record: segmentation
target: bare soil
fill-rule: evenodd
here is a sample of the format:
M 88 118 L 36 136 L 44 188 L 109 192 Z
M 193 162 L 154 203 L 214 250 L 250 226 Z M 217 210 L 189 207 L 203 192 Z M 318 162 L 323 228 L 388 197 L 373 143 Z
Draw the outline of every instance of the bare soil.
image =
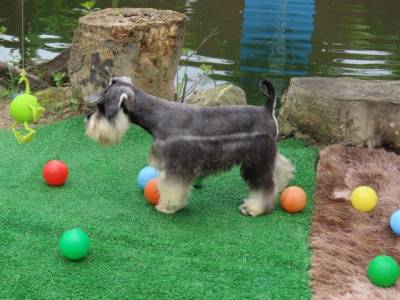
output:
M 45 112 L 38 122 L 38 124 L 47 124 L 62 120 L 74 116 L 81 115 L 82 113 L 81 111 L 75 108 L 70 104 L 66 104 L 51 109 Z M 8 100 L 0 99 L 0 129 L 4 129 L 11 128 L 13 121 L 10 115 L 9 109 L 10 101 Z

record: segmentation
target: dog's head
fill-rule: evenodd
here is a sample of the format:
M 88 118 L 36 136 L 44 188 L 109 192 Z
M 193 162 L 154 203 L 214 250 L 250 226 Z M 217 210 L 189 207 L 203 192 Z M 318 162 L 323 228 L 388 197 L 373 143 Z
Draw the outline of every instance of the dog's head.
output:
M 89 106 L 94 106 L 95 110 L 86 116 L 86 134 L 91 138 L 104 145 L 114 144 L 120 142 L 123 136 L 126 132 L 129 126 L 129 118 L 125 113 L 123 107 L 124 105 L 126 108 L 126 103 L 133 103 L 134 93 L 131 81 L 129 77 L 113 77 L 110 80 L 105 90 L 100 93 L 95 94 L 85 98 L 85 103 Z

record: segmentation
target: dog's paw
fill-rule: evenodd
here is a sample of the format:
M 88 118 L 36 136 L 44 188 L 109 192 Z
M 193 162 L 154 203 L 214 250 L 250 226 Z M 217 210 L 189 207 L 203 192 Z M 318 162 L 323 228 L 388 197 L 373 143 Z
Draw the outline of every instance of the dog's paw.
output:
M 263 212 L 258 211 L 260 210 L 255 210 L 248 205 L 248 204 L 245 203 L 239 206 L 239 208 L 240 212 L 244 215 L 252 216 L 254 217 L 263 214 Z
M 244 203 L 239 206 L 239 208 L 240 212 L 244 215 L 256 217 L 264 214 L 269 213 L 273 210 L 273 207 L 271 208 L 261 206 L 257 203 L 247 200 L 247 202 L 245 199 Z
M 159 204 L 154 207 L 160 212 L 167 214 L 174 214 L 177 210 L 178 209 L 174 209 L 168 208 L 163 205 L 161 205 Z

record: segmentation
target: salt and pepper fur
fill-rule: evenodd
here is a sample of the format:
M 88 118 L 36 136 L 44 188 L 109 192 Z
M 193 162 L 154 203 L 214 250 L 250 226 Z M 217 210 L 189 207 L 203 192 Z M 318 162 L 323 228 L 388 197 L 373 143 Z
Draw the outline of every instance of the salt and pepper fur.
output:
M 160 170 L 159 184 L 160 199 L 156 209 L 164 213 L 174 213 L 186 206 L 192 184 L 197 177 L 227 170 L 236 165 L 240 165 L 242 178 L 247 182 L 250 190 L 249 196 L 239 208 L 243 214 L 254 216 L 261 215 L 273 210 L 276 196 L 288 183 L 292 176 L 293 168 L 289 161 L 277 152 L 276 142 L 278 129 L 274 114 L 275 96 L 272 84 L 266 80 L 260 81 L 260 90 L 267 98 L 266 104 L 260 107 L 254 106 L 225 106 L 211 107 L 171 102 L 148 94 L 135 87 L 127 77 L 112 77 L 104 92 L 87 98 L 85 102 L 97 105 L 96 111 L 88 116 L 86 121 L 87 135 L 101 144 L 110 144 L 120 142 L 128 127 L 128 120 L 146 130 L 154 139 L 150 154 L 149 164 Z

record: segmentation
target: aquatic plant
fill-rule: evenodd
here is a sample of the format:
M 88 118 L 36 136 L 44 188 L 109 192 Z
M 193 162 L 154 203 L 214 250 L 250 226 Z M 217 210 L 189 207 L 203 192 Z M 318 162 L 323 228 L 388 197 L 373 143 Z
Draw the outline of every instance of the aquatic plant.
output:
M 83 11 L 86 15 L 87 14 L 93 11 L 96 4 L 96 1 L 94 0 L 91 0 L 87 1 L 80 3 L 80 5 L 83 9 Z

